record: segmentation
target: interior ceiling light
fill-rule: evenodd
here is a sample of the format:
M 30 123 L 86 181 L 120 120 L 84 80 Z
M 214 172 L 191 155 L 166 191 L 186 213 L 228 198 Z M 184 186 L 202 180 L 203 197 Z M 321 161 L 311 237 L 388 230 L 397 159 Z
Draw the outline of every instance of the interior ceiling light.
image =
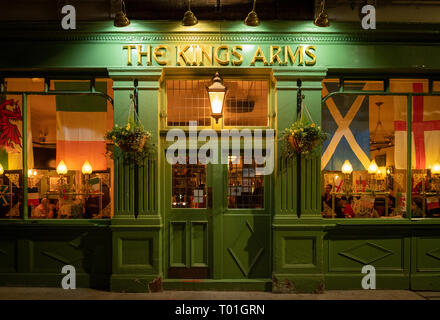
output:
M 248 26 L 258 26 L 260 23 L 260 21 L 256 12 L 255 13 L 255 8 L 256 0 L 254 0 L 253 3 L 253 7 L 252 11 L 248 14 L 244 21 L 244 24 Z
M 381 119 L 381 108 L 384 103 L 382 102 L 377 102 L 375 103 L 378 108 L 378 121 L 370 139 L 370 151 L 374 151 L 383 149 L 391 147 L 395 146 L 394 145 L 393 141 L 394 135 L 392 134 L 387 135 L 383 126 Z
M 130 23 L 130 22 L 126 14 L 125 5 L 124 1 L 122 0 L 121 1 L 121 10 L 117 12 L 114 21 L 114 26 L 117 27 L 124 27 L 129 25 Z
M 326 27 L 330 26 L 330 21 L 329 23 L 328 15 L 325 11 L 325 0 L 321 0 L 321 5 L 320 12 L 317 17 L 314 21 L 314 24 L 319 27 Z
M 197 24 L 198 22 L 198 20 L 193 13 L 190 8 L 191 4 L 191 0 L 189 0 L 188 3 L 188 10 L 186 11 L 182 20 L 182 25 L 187 26 L 192 26 Z

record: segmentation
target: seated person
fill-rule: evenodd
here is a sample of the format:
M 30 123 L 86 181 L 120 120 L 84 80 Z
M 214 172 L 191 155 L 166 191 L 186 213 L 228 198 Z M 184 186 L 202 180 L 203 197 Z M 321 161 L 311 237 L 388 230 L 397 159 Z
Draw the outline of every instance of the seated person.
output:
M 324 189 L 324 194 L 321 198 L 321 211 L 324 212 L 324 209 L 327 205 L 327 207 L 332 208 L 332 195 L 331 197 L 332 186 L 331 184 L 327 184 Z
M 59 206 L 58 217 L 56 218 L 61 219 L 70 218 L 71 214 L 72 201 L 71 201 L 67 199 L 60 198 L 59 201 Z
M 49 209 L 48 218 L 54 219 L 52 218 L 57 218 L 59 208 L 59 204 L 58 200 L 51 199 L 50 201 L 49 199 Z
M 412 217 L 418 218 L 419 217 L 423 217 L 422 203 L 421 199 L 417 198 L 413 199 L 412 198 L 411 209 Z
M 348 218 L 353 218 L 355 214 L 353 209 L 352 206 L 353 198 L 351 195 L 347 200 L 345 196 L 342 197 L 342 198 L 345 203 L 343 212 L 345 217 Z
M 73 202 L 71 207 L 71 211 L 70 218 L 82 218 L 85 210 L 84 205 L 84 201 L 82 196 L 77 196 L 75 200 Z
M 344 202 L 343 198 L 346 198 L 344 197 L 340 198 L 336 198 L 335 203 L 335 217 L 338 218 L 345 218 L 344 211 Z
M 47 217 L 48 209 L 48 203 L 47 198 L 43 198 L 41 201 L 41 202 L 31 213 L 31 218 L 45 218 Z

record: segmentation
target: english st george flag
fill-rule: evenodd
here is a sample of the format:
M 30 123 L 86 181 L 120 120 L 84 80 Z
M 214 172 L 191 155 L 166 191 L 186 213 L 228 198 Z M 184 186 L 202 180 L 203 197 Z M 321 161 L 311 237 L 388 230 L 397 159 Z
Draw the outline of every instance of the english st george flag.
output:
M 412 142 L 411 165 L 413 169 L 427 169 L 431 168 L 433 164 L 440 161 L 440 97 L 432 96 L 428 97 L 418 96 L 414 96 L 413 99 L 411 144 Z M 407 111 L 407 101 L 406 97 L 399 97 L 395 96 L 395 120 L 394 124 L 395 130 L 395 165 L 397 169 L 406 169 L 407 163 L 407 125 L 406 121 Z M 413 81 L 403 80 L 401 81 L 392 81 L 390 88 L 392 91 L 419 92 L 427 92 L 428 83 L 419 82 Z

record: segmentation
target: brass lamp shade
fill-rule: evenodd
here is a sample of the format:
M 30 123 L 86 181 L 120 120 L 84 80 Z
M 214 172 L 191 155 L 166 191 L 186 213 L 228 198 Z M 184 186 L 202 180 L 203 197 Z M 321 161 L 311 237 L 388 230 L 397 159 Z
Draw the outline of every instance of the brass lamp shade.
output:
M 324 12 L 320 12 L 320 13 L 316 19 L 314 20 L 314 24 L 319 27 L 326 27 L 330 26 L 330 23 L 328 18 L 328 14 Z
M 129 25 L 130 23 L 125 11 L 125 4 L 123 0 L 121 0 L 121 11 L 117 12 L 114 21 L 114 26 L 117 27 L 124 27 Z
M 245 19 L 244 24 L 248 26 L 258 26 L 260 23 L 260 21 L 256 12 L 252 10 L 247 16 Z
M 319 13 L 318 17 L 314 20 L 314 24 L 319 27 L 326 27 L 330 26 L 330 21 L 329 23 L 328 15 L 325 11 L 325 0 L 322 0 L 321 3 L 320 13 Z
M 248 26 L 258 26 L 260 23 L 260 21 L 256 12 L 255 13 L 255 8 L 256 0 L 253 1 L 253 6 L 252 10 L 247 16 L 244 21 L 244 24 Z
M 191 10 L 187 10 L 189 11 L 186 11 L 182 20 L 182 25 L 187 26 L 192 26 L 197 24 L 198 22 L 198 21 L 194 14 Z

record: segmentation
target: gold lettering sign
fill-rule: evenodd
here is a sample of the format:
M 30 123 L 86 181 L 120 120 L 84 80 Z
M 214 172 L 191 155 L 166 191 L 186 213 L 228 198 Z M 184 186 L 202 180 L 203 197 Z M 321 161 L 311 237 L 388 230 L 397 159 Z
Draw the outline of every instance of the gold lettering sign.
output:
M 240 66 L 247 63 L 251 66 L 266 66 L 270 65 L 285 66 L 315 66 L 317 61 L 316 48 L 314 45 L 272 45 L 265 47 L 258 46 L 253 50 L 243 50 L 243 45 L 204 45 L 190 44 L 178 45 L 175 47 L 175 61 L 167 59 L 170 53 L 172 56 L 174 52 L 169 53 L 167 45 L 135 44 L 121 46 L 123 50 L 127 50 L 127 65 L 131 66 L 134 57 L 138 66 L 152 66 L 152 59 L 159 65 L 164 66 L 168 65 L 187 66 L 213 66 L 217 65 L 224 66 Z

